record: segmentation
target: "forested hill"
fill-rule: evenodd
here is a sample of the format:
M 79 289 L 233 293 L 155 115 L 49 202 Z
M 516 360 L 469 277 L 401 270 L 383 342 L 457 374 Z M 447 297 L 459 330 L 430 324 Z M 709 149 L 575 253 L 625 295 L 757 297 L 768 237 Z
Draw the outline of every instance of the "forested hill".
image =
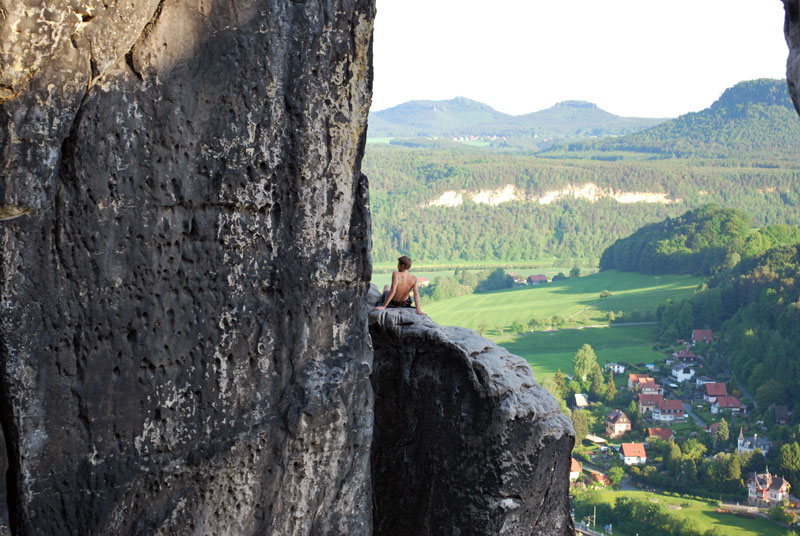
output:
M 780 156 L 797 159 L 800 154 L 800 124 L 787 90 L 785 80 L 760 79 L 742 82 L 726 90 L 719 99 L 708 108 L 696 113 L 689 113 L 646 130 L 615 139 L 596 140 L 575 142 L 550 151 L 551 155 L 567 154 L 575 158 L 582 153 L 613 152 L 619 151 L 645 153 L 664 157 L 708 157 L 717 158 L 740 157 L 745 154 L 751 157 L 769 156 L 773 157 Z
M 703 206 L 677 217 L 644 226 L 628 237 L 617 241 L 603 252 L 600 262 L 600 270 L 612 269 L 655 274 L 686 274 L 709 275 L 734 267 L 743 259 L 752 258 L 773 247 L 800 242 L 800 228 L 786 225 L 773 225 L 753 231 L 750 216 L 742 210 L 723 208 L 714 204 Z
M 368 136 L 372 138 L 390 137 L 411 138 L 476 136 L 481 137 L 536 137 L 541 139 L 550 137 L 567 138 L 626 134 L 647 128 L 664 120 L 647 118 L 627 118 L 614 115 L 599 108 L 594 104 L 581 101 L 565 101 L 548 109 L 524 115 L 514 116 L 497 111 L 485 104 L 461 97 L 449 100 L 439 101 L 410 101 L 389 109 L 370 113 L 369 120 Z

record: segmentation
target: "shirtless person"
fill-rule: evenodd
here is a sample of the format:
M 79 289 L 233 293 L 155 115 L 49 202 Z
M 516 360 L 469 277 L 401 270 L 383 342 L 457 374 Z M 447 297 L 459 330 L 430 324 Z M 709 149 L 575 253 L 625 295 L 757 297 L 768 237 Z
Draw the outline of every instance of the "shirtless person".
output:
M 409 295 L 413 289 L 416 312 L 421 315 L 423 314 L 420 309 L 420 298 L 417 277 L 408 272 L 412 262 L 408 256 L 403 256 L 398 259 L 398 271 L 393 272 L 392 277 L 392 284 L 388 294 L 384 291 L 385 302 L 381 305 L 375 307 L 375 310 L 381 310 L 390 307 L 410 307 L 410 299 Z

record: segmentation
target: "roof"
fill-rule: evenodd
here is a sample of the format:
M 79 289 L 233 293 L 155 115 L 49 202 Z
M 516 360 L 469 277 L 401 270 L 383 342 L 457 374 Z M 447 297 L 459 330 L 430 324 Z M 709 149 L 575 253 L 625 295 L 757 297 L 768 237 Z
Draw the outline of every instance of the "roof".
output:
M 704 393 L 708 396 L 720 397 L 721 396 L 727 396 L 727 389 L 725 383 L 713 382 L 711 383 L 706 383 L 703 385 Z
M 642 379 L 646 381 L 648 378 L 654 381 L 654 378 L 650 377 L 649 375 L 645 374 L 630 373 L 629 376 L 629 381 L 633 383 L 639 383 Z
M 679 372 L 691 371 L 693 370 L 691 366 L 684 363 L 680 363 L 680 364 L 673 366 L 671 370 L 674 372 L 676 371 Z
M 536 275 L 531 275 L 528 277 L 528 281 L 533 282 L 547 282 L 547 279 L 548 280 L 546 275 L 538 274 Z
M 674 433 L 671 429 L 665 428 L 648 428 L 648 437 L 658 437 L 665 441 L 670 441 L 674 437 Z
M 736 397 L 728 396 L 721 396 L 717 398 L 716 404 L 721 408 L 741 408 L 740 401 Z
M 618 409 L 616 409 L 610 413 L 607 418 L 607 421 L 612 423 L 621 422 L 630 422 L 630 420 L 625 413 Z
M 585 407 L 589 405 L 588 400 L 588 399 L 586 395 L 587 394 L 577 393 L 573 396 L 575 397 L 575 402 L 576 406 L 581 407 Z
M 580 462 L 574 458 L 572 458 L 571 461 L 570 472 L 581 472 L 582 468 L 582 466 Z
M 676 411 L 678 410 L 683 411 L 683 405 L 681 400 L 674 400 L 670 399 L 668 400 L 662 400 L 659 404 L 659 409 L 662 411 Z
M 640 390 L 658 390 L 662 387 L 661 386 L 653 381 L 647 381 L 649 382 L 641 383 L 639 384 Z M 652 380 L 652 377 L 648 379 Z
M 645 448 L 643 443 L 622 443 L 621 447 L 622 453 L 624 457 L 633 457 L 646 458 L 646 453 Z
M 696 329 L 692 331 L 692 340 L 696 342 L 701 342 L 699 341 L 707 342 L 711 342 L 713 338 L 713 334 L 711 330 L 705 329 Z
M 653 406 L 657 406 L 663 399 L 662 395 L 656 394 L 639 394 L 638 399 L 639 403 L 643 405 Z
M 682 350 L 672 354 L 673 356 L 674 357 L 678 359 L 693 360 L 698 358 L 698 356 L 692 352 L 687 350 Z
M 587 440 L 594 443 L 598 444 L 607 443 L 607 442 L 604 438 L 591 434 L 587 434 L 585 438 Z
M 777 420 L 781 420 L 788 421 L 790 418 L 790 413 L 788 407 L 783 405 L 777 405 L 773 407 L 774 418 Z

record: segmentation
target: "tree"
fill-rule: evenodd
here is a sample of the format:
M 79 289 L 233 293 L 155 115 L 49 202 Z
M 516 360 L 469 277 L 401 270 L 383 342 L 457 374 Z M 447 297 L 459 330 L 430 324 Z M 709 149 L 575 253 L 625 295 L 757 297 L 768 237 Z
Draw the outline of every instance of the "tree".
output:
M 606 384 L 606 390 L 604 399 L 608 404 L 612 403 L 616 395 L 616 388 L 613 375 L 613 372 L 609 370 L 609 375 Z
M 600 299 L 606 299 L 611 297 L 612 296 L 611 292 L 607 290 L 603 290 L 600 294 Z
M 586 379 L 592 371 L 597 361 L 596 355 L 591 346 L 585 343 L 578 351 L 573 358 L 573 363 L 575 376 L 583 381 L 586 381 Z
M 556 373 L 552 376 L 554 384 L 558 391 L 559 395 L 563 400 L 567 397 L 566 377 L 559 368 Z
M 487 322 L 483 319 L 481 319 L 478 324 L 477 331 L 481 336 L 485 336 L 487 334 L 488 330 L 488 326 Z
M 580 277 L 581 271 L 577 266 L 573 266 L 573 267 L 570 271 L 569 277 L 574 279 Z
M 613 466 L 609 471 L 608 476 L 611 481 L 612 485 L 616 487 L 623 480 L 624 476 L 624 470 L 618 466 Z
M 498 324 L 495 326 L 495 330 L 496 330 L 498 335 L 503 335 L 504 329 L 504 328 L 502 325 Z
M 589 432 L 595 421 L 595 419 L 590 412 L 583 410 L 575 410 L 572 414 L 572 419 L 575 431 L 575 437 L 576 435 L 575 444 L 576 446 L 580 445 L 583 440 Z
M 599 365 L 596 361 L 594 365 L 591 376 L 591 383 L 590 392 L 595 399 L 599 399 L 605 391 L 605 385 L 603 375 Z
M 730 430 L 729 425 L 725 418 L 721 418 L 718 428 L 715 434 L 715 439 L 720 442 L 723 443 L 727 442 L 730 438 Z
M 641 428 L 642 421 L 642 417 L 638 406 L 635 400 L 631 400 L 626 412 L 627 415 L 631 421 L 631 426 L 633 430 L 637 430 Z
M 521 333 L 522 332 L 524 328 L 522 324 L 518 321 L 515 320 L 511 325 L 510 328 L 512 333 L 517 334 Z

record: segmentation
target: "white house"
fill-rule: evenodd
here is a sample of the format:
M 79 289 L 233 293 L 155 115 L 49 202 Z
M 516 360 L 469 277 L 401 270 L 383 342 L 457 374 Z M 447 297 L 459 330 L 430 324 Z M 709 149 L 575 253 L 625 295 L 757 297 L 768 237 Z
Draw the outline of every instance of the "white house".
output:
M 652 411 L 652 417 L 654 420 L 667 422 L 680 420 L 684 420 L 684 412 L 683 405 L 681 400 L 662 400 Z
M 780 503 L 788 497 L 790 486 L 788 482 L 781 477 L 775 477 L 769 473 L 769 469 L 764 473 L 751 475 L 746 484 L 748 491 L 748 503 L 755 505 L 768 507 Z
M 607 362 L 604 366 L 606 370 L 611 370 L 615 374 L 622 374 L 625 372 L 626 366 L 622 364 Z
M 772 445 L 770 441 L 764 438 L 759 438 L 757 434 L 749 437 L 744 437 L 742 429 L 740 427 L 740 433 L 737 442 L 737 452 L 741 453 L 746 452 L 752 452 L 758 449 L 766 456 Z
M 671 377 L 675 379 L 678 383 L 691 380 L 694 377 L 695 373 L 694 369 L 690 366 L 684 363 L 679 363 L 681 364 L 676 365 L 671 368 Z
M 646 463 L 646 453 L 644 443 L 622 443 L 621 448 L 621 459 L 625 465 L 637 465 Z

